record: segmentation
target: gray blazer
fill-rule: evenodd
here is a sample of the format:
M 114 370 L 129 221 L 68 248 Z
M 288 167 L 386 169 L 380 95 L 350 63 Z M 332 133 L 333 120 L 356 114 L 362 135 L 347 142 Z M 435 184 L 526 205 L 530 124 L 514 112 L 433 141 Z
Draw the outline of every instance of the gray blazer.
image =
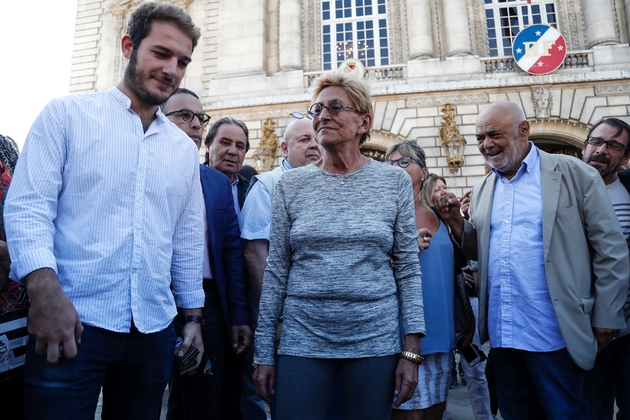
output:
M 593 367 L 597 349 L 597 343 L 592 327 L 619 329 L 624 327 L 623 307 L 628 289 L 628 252 L 618 219 L 613 209 L 604 184 L 598 171 L 576 158 L 563 155 L 552 155 L 539 150 L 541 163 L 543 215 L 543 234 L 545 269 L 550 294 L 563 338 L 569 353 L 578 366 L 587 370 Z M 461 248 L 468 257 L 479 261 L 479 329 L 481 342 L 488 340 L 487 314 L 488 310 L 487 280 L 488 272 L 488 250 L 492 204 L 496 175 L 491 172 L 474 186 L 469 210 L 470 220 L 465 222 Z

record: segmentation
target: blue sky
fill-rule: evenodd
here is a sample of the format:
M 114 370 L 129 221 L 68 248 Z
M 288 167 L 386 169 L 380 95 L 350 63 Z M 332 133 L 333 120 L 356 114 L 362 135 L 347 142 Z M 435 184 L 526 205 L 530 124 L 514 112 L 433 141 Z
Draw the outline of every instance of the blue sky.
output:
M 0 133 L 11 136 L 17 141 L 21 148 L 32 123 L 45 104 L 55 97 L 66 95 L 68 91 L 77 0 L 31 0 L 15 1 L 1 0 L 0 6 L 0 80 L 2 87 L 0 91 Z

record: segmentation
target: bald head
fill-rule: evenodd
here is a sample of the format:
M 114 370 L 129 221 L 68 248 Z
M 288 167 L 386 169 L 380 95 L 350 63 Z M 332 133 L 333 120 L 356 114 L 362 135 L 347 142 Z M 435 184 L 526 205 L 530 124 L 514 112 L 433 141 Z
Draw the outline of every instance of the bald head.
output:
M 515 175 L 529 151 L 528 139 L 530 126 L 523 111 L 515 102 L 496 102 L 485 107 L 478 115 L 476 126 L 476 136 L 479 149 L 487 164 L 510 179 Z
M 307 118 L 292 120 L 285 129 L 283 140 L 281 144 L 284 159 L 288 161 L 294 168 L 303 166 L 319 159 L 321 152 L 319 145 L 316 140 L 315 132 L 313 126 L 313 121 Z

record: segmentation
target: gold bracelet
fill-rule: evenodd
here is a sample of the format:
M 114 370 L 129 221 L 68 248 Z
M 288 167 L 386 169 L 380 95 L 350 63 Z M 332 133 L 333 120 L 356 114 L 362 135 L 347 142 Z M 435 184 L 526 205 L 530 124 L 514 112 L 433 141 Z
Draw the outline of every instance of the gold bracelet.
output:
M 415 363 L 419 365 L 423 363 L 424 359 L 422 356 L 412 351 L 404 348 L 400 355 L 400 357 Z

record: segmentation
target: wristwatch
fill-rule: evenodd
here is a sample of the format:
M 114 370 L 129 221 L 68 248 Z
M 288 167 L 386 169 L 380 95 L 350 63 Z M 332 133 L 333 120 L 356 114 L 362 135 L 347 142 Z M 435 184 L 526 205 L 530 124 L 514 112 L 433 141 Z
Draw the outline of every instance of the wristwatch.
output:
M 205 323 L 204 319 L 202 316 L 198 315 L 189 315 L 184 317 L 184 323 L 194 322 L 199 323 L 202 327 Z

